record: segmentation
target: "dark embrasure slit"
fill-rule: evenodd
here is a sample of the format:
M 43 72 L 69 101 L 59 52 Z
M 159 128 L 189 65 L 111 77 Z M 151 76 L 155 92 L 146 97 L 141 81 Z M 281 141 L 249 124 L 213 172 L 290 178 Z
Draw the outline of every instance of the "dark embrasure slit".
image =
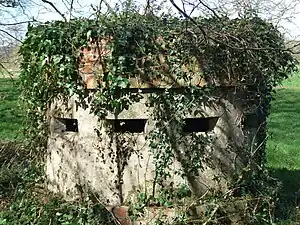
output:
M 190 118 L 184 119 L 183 132 L 187 133 L 198 132 L 208 132 L 213 130 L 219 118 L 217 117 L 210 117 L 206 118 Z
M 106 121 L 112 126 L 112 128 L 113 132 L 122 133 L 128 132 L 131 133 L 142 133 L 145 131 L 145 127 L 147 120 L 145 119 L 110 119 Z
M 55 124 L 55 131 L 58 132 L 78 132 L 78 121 L 77 119 L 61 118 L 55 118 L 56 123 Z

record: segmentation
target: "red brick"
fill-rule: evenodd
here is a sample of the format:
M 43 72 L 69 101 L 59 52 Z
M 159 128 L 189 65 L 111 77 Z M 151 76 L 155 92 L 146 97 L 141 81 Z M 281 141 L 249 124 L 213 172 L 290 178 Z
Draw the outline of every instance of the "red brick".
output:
M 131 225 L 131 221 L 129 216 L 128 213 L 128 208 L 123 206 L 116 206 L 118 207 L 114 207 L 112 210 L 113 215 L 117 218 L 121 225 Z

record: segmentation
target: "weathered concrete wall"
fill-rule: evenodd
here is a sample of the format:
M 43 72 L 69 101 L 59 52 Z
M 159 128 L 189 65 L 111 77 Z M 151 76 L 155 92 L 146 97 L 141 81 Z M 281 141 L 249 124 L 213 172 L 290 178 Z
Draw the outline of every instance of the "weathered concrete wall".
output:
M 116 119 L 114 115 L 108 115 L 105 121 L 90 113 L 90 107 L 85 109 L 75 104 L 75 96 L 69 101 L 69 107 L 63 107 L 59 101 L 53 104 L 50 110 L 51 120 L 51 134 L 49 139 L 46 172 L 50 187 L 53 191 L 63 193 L 67 198 L 72 198 L 89 191 L 95 192 L 103 204 L 110 206 L 122 204 L 138 191 L 151 191 L 155 173 L 152 155 L 149 151 L 146 136 L 154 126 L 155 122 L 151 116 L 151 108 L 147 108 L 145 104 L 147 93 L 141 102 L 133 104 L 129 109 L 122 112 L 117 119 L 145 119 L 146 123 L 143 131 L 139 133 L 118 133 L 106 126 L 107 121 L 112 121 Z M 175 174 L 167 181 L 176 184 L 187 183 L 196 195 L 201 196 L 207 189 L 227 191 L 227 183 L 232 176 L 243 168 L 247 160 L 239 148 L 243 146 L 245 140 L 242 121 L 244 110 L 235 100 L 221 97 L 219 102 L 208 106 L 201 105 L 197 108 L 199 115 L 185 114 L 186 118 L 218 117 L 213 130 L 202 134 L 212 136 L 215 140 L 207 149 L 203 157 L 211 160 L 204 161 L 198 177 L 192 177 L 186 180 Z M 78 130 L 69 131 L 73 126 L 64 127 L 67 121 L 57 118 L 72 119 L 78 123 Z M 182 143 L 177 146 L 182 155 L 188 146 Z M 172 166 L 179 169 L 181 165 L 181 160 L 179 156 Z
M 155 120 L 152 116 L 153 108 L 146 107 L 147 96 L 146 92 L 151 92 L 153 88 L 172 87 L 184 87 L 184 82 L 173 77 L 163 77 L 164 79 L 145 81 L 139 78 L 134 77 L 129 79 L 132 88 L 150 88 L 143 94 L 144 98 L 139 102 L 131 105 L 129 109 L 120 113 L 116 119 L 114 115 L 108 115 L 105 120 L 101 120 L 91 112 L 91 107 L 88 99 L 93 99 L 93 92 L 84 100 L 87 107 L 83 107 L 82 103 L 76 103 L 80 98 L 73 96 L 66 105 L 59 100 L 53 102 L 49 111 L 51 133 L 49 138 L 46 171 L 50 189 L 63 194 L 70 199 L 75 198 L 88 192 L 95 192 L 102 203 L 107 206 L 121 205 L 139 191 L 151 193 L 155 174 L 155 168 L 153 158 L 148 146 L 147 135 L 155 126 Z M 183 113 L 185 118 L 214 118 L 208 122 L 212 129 L 205 132 L 198 132 L 204 135 L 212 137 L 213 141 L 203 152 L 202 168 L 198 172 L 198 176 L 191 176 L 184 179 L 173 172 L 167 183 L 182 184 L 188 184 L 195 195 L 201 196 L 208 190 L 220 190 L 225 192 L 231 179 L 245 167 L 250 152 L 245 152 L 244 144 L 248 143 L 250 151 L 255 152 L 259 144 L 256 135 L 261 122 L 256 123 L 252 126 L 246 127 L 243 119 L 246 114 L 252 115 L 252 120 L 256 121 L 256 108 L 249 110 L 245 108 L 244 93 L 237 93 L 233 90 L 223 90 L 216 94 L 218 101 L 208 104 L 204 102 L 195 108 Z M 80 57 L 79 72 L 88 89 L 93 89 L 98 85 L 104 85 L 103 77 L 106 70 L 103 58 L 110 53 L 107 47 L 109 38 L 101 40 L 97 43 L 92 41 L 89 45 L 80 49 Z M 116 132 L 106 124 L 117 120 L 141 120 L 146 123 L 139 132 L 129 133 Z M 176 142 L 176 158 L 173 163 L 173 169 L 182 169 L 183 162 L 187 149 L 191 146 L 190 139 L 191 134 L 187 133 L 181 142 Z M 200 86 L 205 85 L 205 81 L 201 79 L 199 71 L 191 82 L 192 84 Z M 172 126 L 178 126 L 173 123 L 170 127 L 170 134 L 176 140 L 179 135 L 173 132 Z

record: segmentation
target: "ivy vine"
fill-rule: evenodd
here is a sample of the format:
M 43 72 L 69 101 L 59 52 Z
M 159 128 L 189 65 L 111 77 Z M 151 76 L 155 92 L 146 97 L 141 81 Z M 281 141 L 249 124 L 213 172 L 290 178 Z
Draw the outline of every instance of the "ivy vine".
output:
M 50 105 L 58 96 L 66 101 L 74 94 L 83 99 L 88 95 L 89 91 L 85 89 L 83 80 L 79 75 L 80 47 L 87 46 L 90 41 L 96 42 L 102 39 L 109 39 L 107 47 L 110 51 L 101 61 L 102 69 L 93 98 L 93 112 L 103 118 L 109 113 L 117 115 L 134 103 L 140 101 L 142 97 L 140 92 L 132 93 L 128 92 L 133 78 L 145 82 L 153 88 L 162 88 L 154 82 L 168 78 L 171 83 L 158 94 L 154 93 L 149 97 L 148 104 L 155 109 L 153 116 L 156 122 L 155 127 L 147 137 L 156 168 L 154 191 L 156 183 L 162 186 L 170 174 L 170 166 L 175 158 L 179 160 L 183 166 L 183 171 L 176 171 L 185 177 L 195 176 L 201 167 L 203 160 L 207 160 L 204 153 L 207 145 L 212 142 L 210 135 L 191 134 L 193 143 L 184 153 L 175 147 L 185 140 L 182 130 L 182 114 L 201 103 L 215 100 L 212 93 L 220 86 L 230 86 L 236 89 L 249 91 L 250 100 L 267 115 L 272 88 L 297 69 L 295 60 L 285 46 L 283 37 L 275 26 L 257 17 L 243 19 L 215 18 L 195 18 L 197 25 L 186 20 L 166 15 L 162 19 L 153 15 L 142 15 L 132 9 L 128 11 L 112 12 L 105 15 L 99 15 L 95 20 L 75 19 L 68 22 L 56 21 L 37 26 L 29 26 L 25 41 L 19 50 L 22 57 L 20 80 L 22 85 L 22 97 L 25 102 L 28 122 L 27 133 L 33 142 L 44 148 L 49 134 L 47 111 Z M 197 76 L 206 81 L 204 89 L 193 81 Z M 183 92 L 174 92 L 174 88 L 181 89 L 185 83 Z M 206 31 L 205 37 L 199 27 Z

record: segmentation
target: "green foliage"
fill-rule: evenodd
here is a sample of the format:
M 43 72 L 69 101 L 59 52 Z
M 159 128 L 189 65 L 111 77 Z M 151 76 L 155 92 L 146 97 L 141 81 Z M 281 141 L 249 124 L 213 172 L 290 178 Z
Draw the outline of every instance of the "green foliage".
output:
M 48 131 L 46 122 L 46 113 L 47 107 L 53 99 L 60 94 L 64 94 L 64 96 L 75 93 L 80 93 L 83 89 L 79 82 L 77 71 L 77 59 L 75 50 L 86 42 L 86 34 L 89 29 L 86 24 L 81 24 L 78 22 L 72 22 L 65 27 L 61 22 L 55 22 L 52 24 L 48 23 L 43 26 L 33 27 L 29 25 L 28 30 L 27 37 L 20 49 L 20 53 L 23 57 L 21 65 L 22 70 L 19 78 L 22 86 L 22 99 L 26 102 L 27 129 L 27 133 L 30 139 L 37 142 L 43 146 L 46 142 Z M 76 34 L 79 29 L 79 35 Z
M 188 186 L 186 185 L 181 185 L 177 187 L 176 187 L 172 184 L 168 186 L 160 189 L 157 195 L 155 196 L 148 195 L 147 193 L 141 192 L 137 194 L 136 198 L 135 200 L 128 203 L 130 206 L 129 213 L 132 220 L 134 221 L 145 214 L 145 211 L 146 207 L 152 207 L 150 206 L 160 207 L 163 209 L 168 208 L 172 208 L 178 206 L 183 206 L 184 204 L 184 198 L 190 198 L 192 194 Z
M 17 0 L 0 0 L 0 6 L 6 7 L 10 7 L 14 8 L 20 5 L 20 2 Z
M 0 142 L 0 176 L 0 196 L 9 197 L 16 192 L 22 192 L 24 189 L 24 183 L 29 182 L 36 182 L 40 181 L 41 169 L 30 165 L 31 160 L 29 154 L 29 150 L 25 149 L 23 145 L 17 142 Z
M 129 86 L 128 78 L 137 76 L 147 80 L 158 79 L 165 75 L 171 74 L 178 79 L 182 79 L 189 84 L 195 74 L 195 66 L 199 68 L 206 80 L 213 84 L 229 82 L 243 89 L 247 85 L 255 85 L 268 90 L 283 79 L 287 77 L 288 73 L 295 69 L 293 58 L 285 49 L 283 38 L 274 26 L 258 18 L 229 20 L 227 17 L 220 20 L 199 18 L 199 26 L 204 26 L 209 36 L 209 41 L 203 41 L 199 29 L 185 21 L 167 16 L 163 19 L 149 15 L 141 15 L 134 11 L 127 11 L 101 16 L 96 20 L 75 19 L 67 23 L 58 21 L 34 27 L 29 25 L 26 39 L 20 49 L 20 54 L 24 57 L 21 65 L 22 71 L 20 76 L 23 99 L 26 103 L 29 128 L 28 133 L 40 140 L 47 136 L 46 112 L 49 105 L 55 97 L 60 96 L 67 99 L 72 93 L 82 97 L 86 96 L 82 80 L 78 74 L 78 66 L 79 48 L 86 45 L 91 39 L 112 37 L 109 43 L 110 54 L 104 57 L 102 65 L 105 70 L 103 79 L 95 98 L 95 112 L 105 116 L 105 111 L 120 112 L 133 102 L 139 100 L 139 96 L 129 97 L 119 91 Z M 162 69 L 163 65 L 158 59 L 159 53 L 164 55 L 168 69 L 167 74 Z M 184 64 L 189 68 L 185 72 L 181 69 Z
M 166 90 L 165 92 L 158 95 L 155 94 L 149 97 L 149 105 L 154 108 L 152 116 L 156 122 L 155 127 L 149 134 L 148 137 L 150 150 L 153 155 L 156 169 L 155 181 L 153 185 L 153 194 L 155 190 L 156 181 L 160 186 L 164 186 L 164 181 L 171 177 L 171 168 L 175 158 L 180 161 L 182 167 L 182 171 L 174 171 L 185 177 L 192 177 L 198 175 L 198 171 L 202 168 L 202 163 L 205 158 L 203 157 L 205 151 L 211 142 L 211 137 L 207 134 L 192 133 L 188 135 L 184 133 L 182 129 L 183 125 L 183 116 L 188 113 L 192 113 L 188 111 L 206 100 L 207 105 L 213 98 L 209 99 L 206 97 L 210 90 L 195 88 L 190 92 L 178 93 Z
M 44 186 L 43 168 L 28 157 L 28 153 L 20 144 L 10 142 L 6 143 L 0 143 L 0 218 L 0 225 L 30 224 L 34 225 L 38 224 L 42 225 L 47 224 L 56 225 L 75 225 L 92 224 L 96 225 L 103 224 L 107 225 L 114 224 L 111 215 L 95 198 L 91 197 L 85 200 L 76 202 L 67 202 L 60 196 L 56 196 L 48 192 Z
M 77 225 L 89 224 L 93 225 L 106 224 L 104 225 L 114 224 L 112 217 L 108 211 L 100 204 L 89 201 L 79 203 L 75 202 L 67 202 L 57 197 L 51 197 L 47 198 L 44 202 L 36 196 L 32 197 L 30 192 L 28 192 L 23 195 L 13 200 L 13 202 L 8 209 L 0 211 L 0 224 L 4 225 L 15 224 L 38 224 L 42 225 L 44 224 Z
M 147 137 L 156 168 L 152 195 L 142 195 L 135 208 L 138 213 L 142 213 L 150 198 L 156 198 L 155 193 L 156 184 L 163 188 L 171 173 L 171 165 L 175 158 L 181 162 L 182 171 L 174 171 L 187 178 L 196 176 L 204 163 L 210 161 L 209 155 L 205 153 L 212 140 L 210 136 L 197 134 L 185 135 L 182 130 L 182 115 L 190 113 L 193 107 L 206 102 L 207 104 L 215 100 L 213 94 L 217 86 L 232 86 L 237 89 L 249 91 L 249 99 L 267 116 L 271 90 L 297 68 L 296 63 L 291 55 L 285 48 L 283 37 L 273 25 L 257 17 L 231 20 L 225 17 L 220 19 L 212 18 L 196 18 L 198 25 L 192 24 L 188 21 L 168 16 L 162 19 L 153 15 L 141 15 L 135 10 L 130 9 L 101 15 L 95 20 L 76 19 L 66 22 L 58 21 L 35 27 L 29 26 L 27 36 L 20 50 L 23 59 L 20 79 L 22 86 L 22 95 L 26 105 L 28 124 L 27 132 L 33 141 L 45 146 L 48 135 L 47 110 L 56 97 L 67 101 L 72 94 L 80 97 L 78 104 L 89 94 L 79 74 L 79 49 L 90 41 L 108 40 L 107 48 L 108 52 L 101 60 L 102 71 L 97 74 L 99 84 L 93 98 L 93 108 L 95 113 L 103 118 L 110 112 L 116 116 L 135 102 L 141 101 L 141 93 L 129 93 L 127 89 L 131 86 L 131 77 L 160 88 L 152 83 L 156 80 L 171 80 L 171 84 L 157 93 L 151 94 L 147 104 L 155 109 L 152 116 L 156 122 L 155 127 Z M 258 195 L 248 188 L 264 185 L 258 178 L 251 184 L 237 183 L 244 192 L 240 195 Z M 206 88 L 200 88 L 192 82 L 195 77 L 204 77 L 207 83 Z M 76 217 L 60 213 L 63 222 L 79 223 Z M 159 204 L 171 206 L 169 194 L 158 200 Z M 184 86 L 184 92 L 175 93 L 171 88 L 176 88 Z M 182 143 L 188 143 L 181 152 Z M 245 177 L 255 176 L 250 172 Z M 205 34 L 201 31 L 198 27 L 203 27 Z M 38 213 L 34 208 L 33 213 Z
M 235 82 L 246 85 L 259 85 L 262 87 L 272 88 L 286 78 L 291 72 L 295 70 L 295 61 L 290 53 L 286 49 L 283 36 L 274 25 L 268 23 L 262 19 L 257 17 L 231 20 L 227 18 L 216 19 L 218 18 L 204 19 L 199 18 L 199 26 L 203 26 L 210 38 L 209 40 L 210 44 L 198 42 L 198 48 L 194 48 L 202 53 L 197 55 L 203 55 L 204 67 L 209 79 L 213 78 L 219 80 L 219 76 L 230 76 Z

